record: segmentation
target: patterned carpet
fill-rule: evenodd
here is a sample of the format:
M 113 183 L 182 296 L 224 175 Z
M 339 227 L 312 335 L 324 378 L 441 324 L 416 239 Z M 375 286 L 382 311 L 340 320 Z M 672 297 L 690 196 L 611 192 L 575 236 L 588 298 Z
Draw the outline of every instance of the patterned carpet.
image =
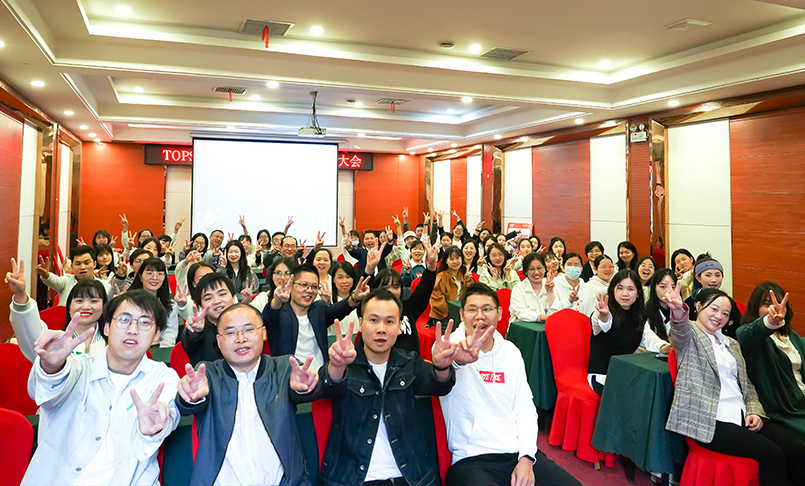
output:
M 601 469 L 596 471 L 593 465 L 577 458 L 573 451 L 564 451 L 558 447 L 549 446 L 546 435 L 540 433 L 538 441 L 538 447 L 545 455 L 576 478 L 585 486 L 630 486 L 625 476 L 622 461 L 616 460 L 614 468 L 608 468 L 602 465 Z M 654 486 L 649 478 L 649 474 L 638 469 L 636 470 L 634 486 Z

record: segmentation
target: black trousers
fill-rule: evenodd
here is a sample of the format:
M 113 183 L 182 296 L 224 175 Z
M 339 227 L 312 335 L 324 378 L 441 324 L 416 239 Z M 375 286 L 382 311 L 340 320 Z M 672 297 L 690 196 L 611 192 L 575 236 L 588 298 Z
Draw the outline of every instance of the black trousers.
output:
M 447 486 L 485 486 L 496 485 L 507 486 L 511 484 L 511 475 L 519 460 L 516 452 L 506 454 L 486 454 L 462 459 L 448 468 L 445 480 Z M 535 486 L 581 486 L 581 483 L 539 451 L 536 458 L 536 463 L 533 467 L 535 478 Z
M 760 485 L 805 485 L 805 441 L 794 433 L 770 421 L 766 421 L 759 432 L 753 432 L 746 428 L 730 423 L 717 421 L 713 440 L 708 444 L 697 442 L 703 447 L 712 451 L 741 457 L 749 457 L 759 462 L 758 478 Z

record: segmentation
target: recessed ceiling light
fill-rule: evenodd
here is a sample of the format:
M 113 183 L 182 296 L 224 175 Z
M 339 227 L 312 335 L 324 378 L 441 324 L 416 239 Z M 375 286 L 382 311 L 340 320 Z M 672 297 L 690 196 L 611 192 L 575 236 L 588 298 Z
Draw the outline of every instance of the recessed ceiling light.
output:
M 256 94 L 255 94 L 251 96 L 251 99 L 254 100 L 259 100 L 260 98 L 260 96 Z
M 457 145 L 456 143 L 452 143 L 451 146 L 452 147 L 454 148 L 458 146 Z
M 0 41 L 0 48 L 5 47 L 6 44 L 2 41 Z
M 408 153 L 410 154 L 409 155 L 413 156 L 416 155 L 416 152 L 412 151 Z
M 131 14 L 132 12 L 131 8 L 127 6 L 122 5 L 115 7 L 115 11 L 118 15 L 122 15 L 126 16 Z
M 469 50 L 472 52 L 478 52 L 482 49 L 481 45 L 477 44 L 472 44 L 469 46 Z
M 585 123 L 583 118 L 577 118 L 576 120 L 575 118 L 575 123 L 578 125 Z
M 144 91 L 145 90 L 141 87 L 135 87 L 134 90 L 134 92 L 139 93 L 143 93 Z
M 499 134 L 495 134 L 494 137 L 495 140 L 499 140 L 503 137 Z
M 609 60 L 604 59 L 599 62 L 599 66 L 603 68 L 609 68 L 611 65 L 611 61 Z
M 675 107 L 679 105 L 681 103 L 677 100 L 672 100 L 668 101 L 668 106 L 673 107 Z
M 451 149 L 446 152 L 449 154 L 455 153 L 458 151 L 455 149 Z
M 31 85 L 35 87 L 44 87 L 45 85 L 45 83 L 43 81 L 39 80 L 35 80 L 31 82 Z
M 529 138 L 528 136 L 524 136 L 517 139 L 518 142 L 526 142 L 530 139 Z
M 360 108 L 361 108 L 365 105 L 362 102 L 358 101 L 354 103 L 355 107 Z
M 91 132 L 87 134 L 89 138 L 93 138 L 97 135 L 93 132 Z
M 366 135 L 365 133 L 361 132 L 359 132 L 358 135 L 360 137 L 365 137 Z
M 437 155 L 435 153 L 435 152 L 432 152 L 427 155 L 430 157 Z
M 453 114 L 456 112 L 452 109 L 449 109 L 445 112 L 448 114 Z
M 354 148 L 360 149 L 360 146 L 356 145 L 352 145 L 354 146 Z
M 83 130 L 87 130 L 89 127 L 86 125 L 80 125 L 79 129 Z
M 319 35 L 323 34 L 324 30 L 323 27 L 319 26 L 312 26 L 310 29 L 310 33 L 314 34 L 315 35 Z
M 476 145 L 472 148 L 475 149 L 481 149 L 482 147 L 482 145 L 480 144 Z
M 234 131 L 237 129 L 233 126 L 227 126 L 226 130 L 227 129 L 229 131 Z
M 100 138 L 96 138 L 95 137 L 94 142 L 99 143 L 101 143 L 101 139 Z
M 268 81 L 266 84 L 267 87 L 274 89 L 279 87 L 279 83 L 275 81 Z
M 462 97 L 461 100 L 464 103 L 471 103 L 473 102 L 473 98 L 465 96 L 466 97 Z
M 72 116 L 74 115 L 74 111 L 70 110 L 66 110 L 65 112 L 64 110 L 64 115 L 68 116 Z

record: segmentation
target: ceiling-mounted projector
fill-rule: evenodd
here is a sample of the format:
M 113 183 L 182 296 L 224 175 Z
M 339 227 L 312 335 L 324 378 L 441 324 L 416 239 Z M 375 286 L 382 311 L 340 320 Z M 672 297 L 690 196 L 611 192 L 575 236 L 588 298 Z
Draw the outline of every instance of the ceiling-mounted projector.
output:
M 326 129 L 319 126 L 316 114 L 316 105 L 317 91 L 309 92 L 312 97 L 312 111 L 309 123 L 309 126 L 298 129 L 298 137 L 307 137 L 322 138 L 326 136 Z

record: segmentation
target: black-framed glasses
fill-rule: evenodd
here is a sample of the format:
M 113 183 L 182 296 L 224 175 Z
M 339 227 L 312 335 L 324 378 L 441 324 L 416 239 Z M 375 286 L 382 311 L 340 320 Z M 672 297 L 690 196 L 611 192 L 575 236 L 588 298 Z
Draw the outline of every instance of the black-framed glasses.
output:
M 128 329 L 132 322 L 136 322 L 137 326 L 140 331 L 148 331 L 154 326 L 155 322 L 151 317 L 143 316 L 135 319 L 129 314 L 125 313 L 113 318 L 118 328 L 122 330 Z
M 303 291 L 310 290 L 317 293 L 320 288 L 321 287 L 317 284 L 306 283 L 300 282 L 294 282 L 294 284 L 299 286 L 303 288 Z

